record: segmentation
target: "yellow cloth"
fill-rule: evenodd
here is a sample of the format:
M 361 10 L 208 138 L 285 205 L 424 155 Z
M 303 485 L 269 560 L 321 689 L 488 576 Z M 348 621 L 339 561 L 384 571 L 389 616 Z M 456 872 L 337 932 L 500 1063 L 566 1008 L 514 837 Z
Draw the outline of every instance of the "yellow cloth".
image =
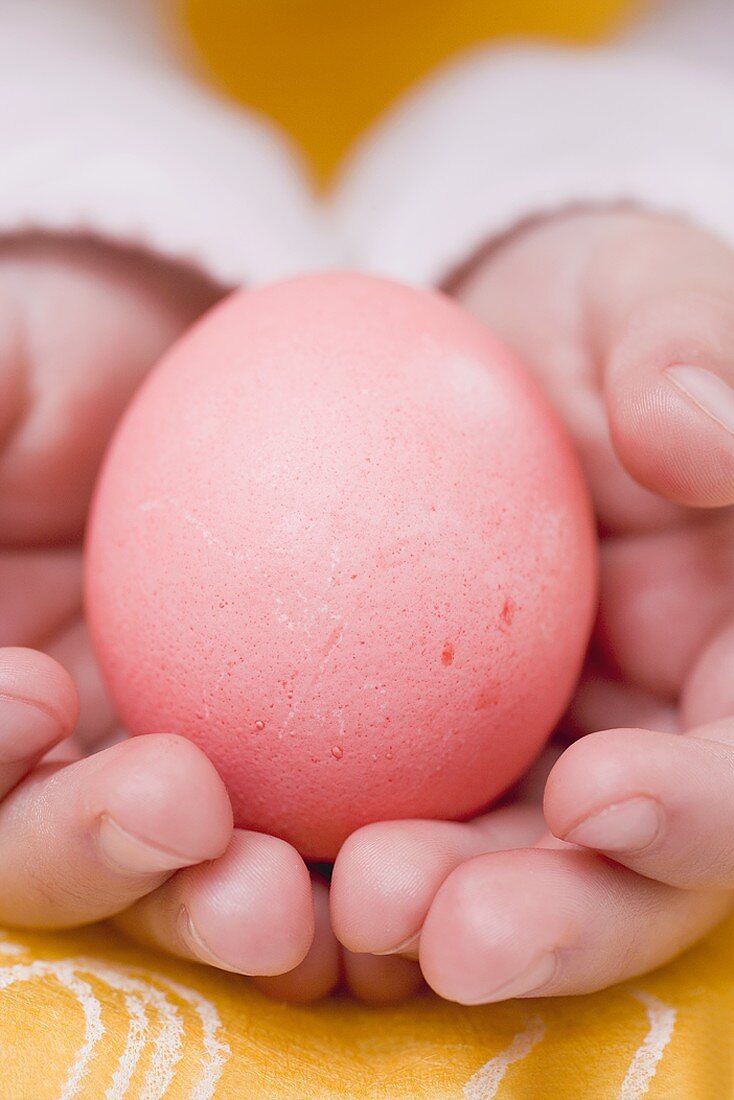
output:
M 212 78 L 237 99 L 278 121 L 307 154 L 319 178 L 325 179 L 349 144 L 392 100 L 441 61 L 473 44 L 501 36 L 536 35 L 571 41 L 594 41 L 620 23 L 643 0 L 177 0 L 184 10 L 191 36 Z
M 734 1031 L 734 922 L 730 922 L 667 968 L 599 995 L 463 1009 L 427 996 L 402 1007 L 374 1009 L 335 999 L 307 1008 L 288 1007 L 259 996 L 246 979 L 172 961 L 131 947 L 104 927 L 71 934 L 3 933 L 0 942 L 0 1099 L 5 1100 L 101 1100 L 105 1098 L 188 1100 L 559 1100 L 727 1100 L 732 1097 L 732 1035 Z

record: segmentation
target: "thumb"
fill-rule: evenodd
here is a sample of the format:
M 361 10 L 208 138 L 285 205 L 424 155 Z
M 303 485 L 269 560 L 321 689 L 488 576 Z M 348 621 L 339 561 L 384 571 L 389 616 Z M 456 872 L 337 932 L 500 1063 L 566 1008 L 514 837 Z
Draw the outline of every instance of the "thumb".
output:
M 734 252 L 701 231 L 681 223 L 647 217 L 606 240 L 591 259 L 586 282 L 586 321 L 603 374 L 603 389 L 612 442 L 622 464 L 641 485 L 672 501 L 690 506 L 717 507 L 734 503 Z

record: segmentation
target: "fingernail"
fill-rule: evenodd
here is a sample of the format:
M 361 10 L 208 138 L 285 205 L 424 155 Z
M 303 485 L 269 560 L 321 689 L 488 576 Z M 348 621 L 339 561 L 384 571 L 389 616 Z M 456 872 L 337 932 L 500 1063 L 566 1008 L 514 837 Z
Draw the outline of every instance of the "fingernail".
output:
M 177 869 L 200 862 L 200 858 L 181 855 L 152 845 L 124 829 L 109 814 L 105 813 L 100 816 L 97 831 L 97 841 L 99 849 L 106 862 L 116 870 L 131 874 L 145 874 Z
M 57 718 L 33 702 L 8 696 L 0 699 L 0 763 L 16 763 L 48 751 L 63 738 L 65 731 Z
M 224 960 L 213 951 L 198 930 L 186 906 L 182 906 L 179 912 L 178 925 L 180 935 L 191 951 L 201 962 L 214 966 L 221 969 L 237 973 L 244 973 L 241 969 L 235 965 Z
M 647 797 L 637 797 L 608 807 L 588 817 L 572 829 L 563 839 L 570 843 L 611 852 L 636 852 L 648 847 L 658 836 L 662 830 L 663 820 L 661 807 L 655 800 Z
M 396 946 L 392 948 L 380 951 L 373 951 L 372 954 L 379 956 L 386 956 L 399 954 L 408 950 L 417 945 L 420 939 L 420 930 L 414 934 L 410 936 Z
M 537 990 L 542 990 L 552 979 L 556 972 L 558 965 L 558 956 L 555 950 L 544 952 L 532 960 L 530 964 L 514 977 L 489 991 L 483 996 L 460 1001 L 466 1005 L 479 1005 L 531 995 Z
M 666 369 L 665 373 L 676 388 L 705 414 L 729 432 L 734 434 L 734 390 L 719 376 L 704 368 L 685 365 L 675 365 Z

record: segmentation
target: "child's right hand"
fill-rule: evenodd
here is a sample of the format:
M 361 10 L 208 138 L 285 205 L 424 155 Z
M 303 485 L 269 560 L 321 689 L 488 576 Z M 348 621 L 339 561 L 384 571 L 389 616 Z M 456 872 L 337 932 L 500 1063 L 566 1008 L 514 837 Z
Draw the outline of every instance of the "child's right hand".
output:
M 107 439 L 130 394 L 164 349 L 217 297 L 218 291 L 194 275 L 91 243 L 25 238 L 0 246 L 0 642 L 0 650 L 0 921 L 23 926 L 65 927 L 116 915 L 129 933 L 183 957 L 255 975 L 277 975 L 297 965 L 309 949 L 313 933 L 313 903 L 308 871 L 297 853 L 281 840 L 233 829 L 230 804 L 221 780 L 203 753 L 172 731 L 117 743 L 115 718 L 98 676 L 81 618 L 81 537 L 91 489 Z
M 536 765 L 534 790 L 524 783 L 502 804 L 470 822 L 405 821 L 374 823 L 352 834 L 337 857 L 332 880 L 331 912 L 339 940 L 356 950 L 395 951 L 419 958 L 427 982 L 438 994 L 463 1004 L 491 1003 L 512 997 L 563 996 L 597 991 L 658 967 L 706 934 L 734 903 L 734 697 L 731 672 L 734 655 L 734 253 L 729 245 L 680 220 L 631 209 L 567 211 L 524 226 L 483 254 L 455 287 L 460 300 L 513 348 L 535 374 L 567 426 L 589 482 L 600 533 L 600 616 L 580 685 L 558 734 L 563 751 L 548 780 Z

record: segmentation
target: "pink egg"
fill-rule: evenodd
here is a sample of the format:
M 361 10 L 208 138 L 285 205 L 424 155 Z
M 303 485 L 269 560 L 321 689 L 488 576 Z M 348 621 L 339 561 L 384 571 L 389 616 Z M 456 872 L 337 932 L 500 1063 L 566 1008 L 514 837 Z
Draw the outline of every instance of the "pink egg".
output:
M 461 818 L 481 810 L 524 773 L 562 713 L 580 670 L 595 607 L 595 528 L 582 477 L 568 441 L 533 380 L 483 326 L 443 296 L 348 272 L 304 277 L 231 297 L 202 320 L 163 360 L 134 399 L 110 448 L 96 493 L 87 547 L 86 602 L 96 650 L 123 723 L 134 734 L 175 731 L 206 751 L 229 786 L 237 825 L 282 836 L 310 858 L 332 858 L 349 832 L 370 821 L 399 818 Z

